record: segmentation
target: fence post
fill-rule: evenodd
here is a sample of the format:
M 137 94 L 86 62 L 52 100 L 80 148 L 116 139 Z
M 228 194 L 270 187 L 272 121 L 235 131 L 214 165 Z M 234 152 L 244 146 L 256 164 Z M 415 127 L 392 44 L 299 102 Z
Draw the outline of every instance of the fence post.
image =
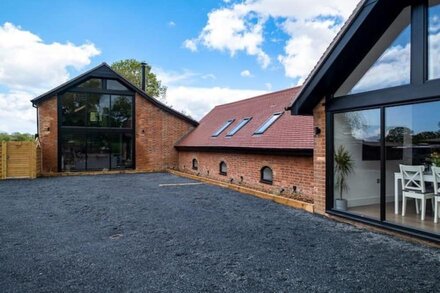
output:
M 1 166 L 2 167 L 0 179 L 5 179 L 7 175 L 6 173 L 7 169 L 7 142 L 3 141 L 2 144 L 2 154 L 1 159 L 0 157 L 2 163 Z

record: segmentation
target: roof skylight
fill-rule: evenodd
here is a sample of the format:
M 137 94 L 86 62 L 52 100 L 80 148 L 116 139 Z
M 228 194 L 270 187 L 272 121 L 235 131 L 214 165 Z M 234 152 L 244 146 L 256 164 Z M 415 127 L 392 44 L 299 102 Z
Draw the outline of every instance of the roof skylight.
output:
M 229 137 L 234 135 L 235 134 L 243 127 L 252 119 L 252 117 L 248 117 L 241 120 L 232 130 L 228 132 L 226 136 Z
M 212 134 L 212 137 L 216 137 L 220 135 L 223 131 L 233 123 L 235 119 L 231 119 L 227 121 L 226 120 L 225 124 L 220 127 L 217 131 Z
M 280 112 L 279 113 L 275 113 L 265 122 L 253 133 L 255 134 L 262 134 L 284 113 Z

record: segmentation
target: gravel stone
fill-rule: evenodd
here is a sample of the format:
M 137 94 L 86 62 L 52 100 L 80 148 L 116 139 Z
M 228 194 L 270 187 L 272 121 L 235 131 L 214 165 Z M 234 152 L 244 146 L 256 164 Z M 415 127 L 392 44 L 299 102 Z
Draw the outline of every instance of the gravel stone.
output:
M 436 249 L 356 227 L 223 188 L 204 184 L 159 187 L 159 184 L 185 183 L 194 181 L 168 174 L 154 173 L 44 178 L 36 180 L 0 181 L 0 292 L 265 292 L 440 292 L 440 251 Z

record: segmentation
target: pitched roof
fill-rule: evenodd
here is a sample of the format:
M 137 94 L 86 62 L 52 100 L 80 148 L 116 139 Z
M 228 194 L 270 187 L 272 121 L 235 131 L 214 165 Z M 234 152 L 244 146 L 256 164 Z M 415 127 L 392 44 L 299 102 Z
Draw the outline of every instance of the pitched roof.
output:
M 126 79 L 115 71 L 106 63 L 102 63 L 88 71 L 70 80 L 47 92 L 31 100 L 33 105 L 37 105 L 45 100 L 61 93 L 72 87 L 77 85 L 89 79 L 94 77 L 99 78 L 109 78 L 116 79 L 128 88 L 133 91 L 137 93 L 144 98 L 156 106 L 169 113 L 176 116 L 181 119 L 185 120 L 195 126 L 197 126 L 198 122 L 191 118 L 171 108 L 165 104 L 154 98 L 149 96 L 148 94 Z
M 179 142 L 176 147 L 181 149 L 186 148 L 234 148 L 267 149 L 294 150 L 313 150 L 313 118 L 306 116 L 293 116 L 285 110 L 294 95 L 296 95 L 300 88 L 296 87 L 235 102 L 217 106 L 206 115 L 200 122 L 199 126 Z M 255 131 L 274 114 L 274 113 L 283 112 L 281 117 L 261 135 L 254 135 Z M 249 117 L 253 117 L 250 121 L 234 135 L 230 137 L 226 136 L 228 132 L 234 128 L 242 119 Z M 228 127 L 216 138 L 211 135 L 218 130 L 228 119 L 235 119 L 233 123 Z
M 340 84 L 359 63 L 372 47 L 395 18 L 408 3 L 410 1 L 361 0 L 352 14 L 341 29 L 320 59 L 304 83 L 302 89 L 291 103 L 289 107 L 293 114 L 311 115 L 314 107 L 324 96 L 334 93 Z

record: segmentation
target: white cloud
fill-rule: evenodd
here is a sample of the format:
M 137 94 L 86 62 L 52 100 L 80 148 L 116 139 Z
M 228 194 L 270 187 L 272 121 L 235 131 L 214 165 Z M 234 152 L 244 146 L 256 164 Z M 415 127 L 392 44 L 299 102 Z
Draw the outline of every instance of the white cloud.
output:
M 63 44 L 56 42 L 47 44 L 38 36 L 10 23 L 5 23 L 0 29 L 0 87 L 7 89 L 0 92 L 0 130 L 9 131 L 27 131 L 36 132 L 35 111 L 28 100 L 64 82 L 69 79 L 68 67 L 79 70 L 90 64 L 91 58 L 101 53 L 91 42 L 80 45 L 75 45 L 69 42 Z
M 169 21 L 168 24 L 169 27 L 175 27 L 176 25 L 177 24 L 173 21 Z
M 189 39 L 184 41 L 183 46 L 193 52 L 196 52 L 198 50 L 197 45 L 195 40 L 191 40 Z
M 243 99 L 267 93 L 266 91 L 260 90 L 234 89 L 223 87 L 204 88 L 200 87 L 173 86 L 169 86 L 167 92 L 167 103 L 173 106 L 174 109 L 187 113 L 197 120 L 201 119 L 206 114 L 214 107 L 221 104 L 232 102 Z
M 271 91 L 272 89 L 272 84 L 270 83 L 265 83 L 265 88 L 266 86 L 267 90 Z
M 302 81 L 308 75 L 335 35 L 360 0 L 310 0 L 306 1 L 298 0 L 246 0 L 239 3 L 233 4 L 211 11 L 208 15 L 208 21 L 197 38 L 187 40 L 191 46 L 184 46 L 193 51 L 198 45 L 202 45 L 210 49 L 229 52 L 233 56 L 238 52 L 244 52 L 251 56 L 255 56 L 262 67 L 266 68 L 271 62 L 271 58 L 264 48 L 265 37 L 264 30 L 269 19 L 275 19 L 288 38 L 284 48 L 284 54 L 277 56 L 277 60 L 284 66 L 286 76 Z
M 244 70 L 239 74 L 243 77 L 253 77 L 252 73 L 248 70 Z

